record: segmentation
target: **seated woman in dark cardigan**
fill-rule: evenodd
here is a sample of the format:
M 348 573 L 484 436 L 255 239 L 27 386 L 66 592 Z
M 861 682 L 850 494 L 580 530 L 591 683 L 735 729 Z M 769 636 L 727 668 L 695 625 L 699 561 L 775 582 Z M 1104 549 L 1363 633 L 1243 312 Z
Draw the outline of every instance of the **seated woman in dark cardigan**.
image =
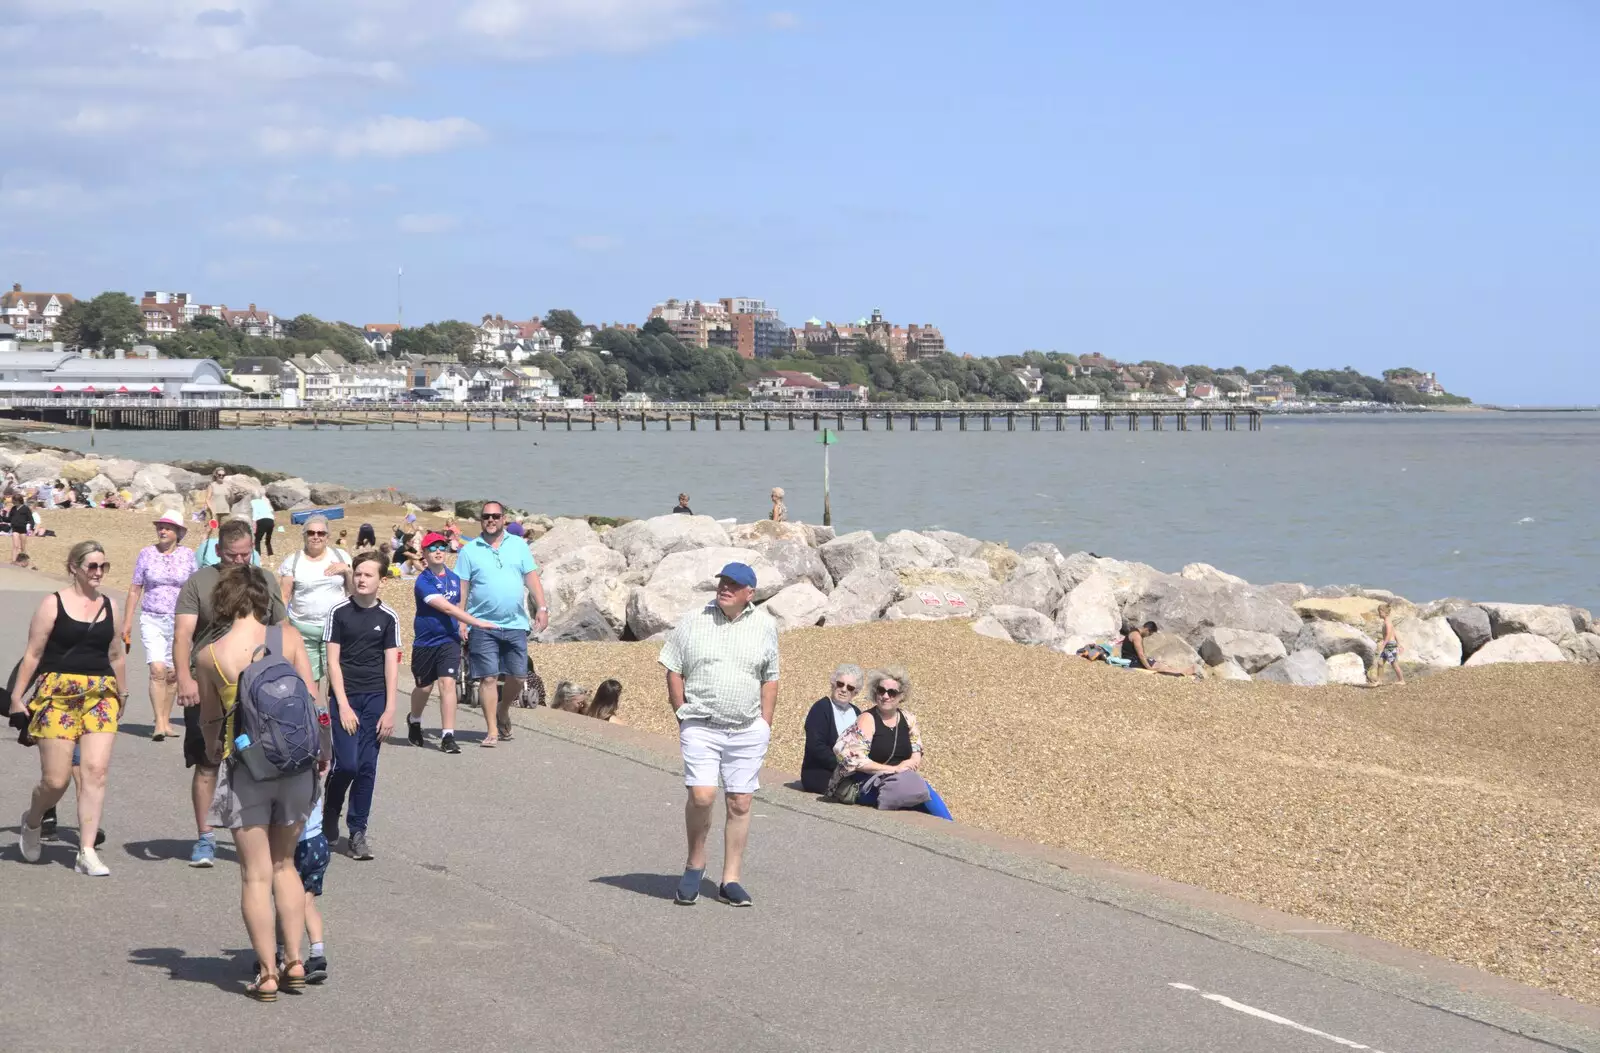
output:
M 831 677 L 829 694 L 817 700 L 810 709 L 805 719 L 805 745 L 801 771 L 803 788 L 809 793 L 825 794 L 836 767 L 835 744 L 840 736 L 858 721 L 859 712 L 853 703 L 863 683 L 864 671 L 857 665 L 845 663 L 837 667 Z

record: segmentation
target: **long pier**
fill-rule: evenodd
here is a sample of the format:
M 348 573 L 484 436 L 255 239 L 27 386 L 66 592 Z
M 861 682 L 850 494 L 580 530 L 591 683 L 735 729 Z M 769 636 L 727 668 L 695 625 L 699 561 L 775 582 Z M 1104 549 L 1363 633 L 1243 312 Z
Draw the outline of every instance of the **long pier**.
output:
M 139 400 L 139 405 L 91 399 L 57 400 L 39 399 L 0 401 L 0 415 L 49 423 L 120 430 L 358 429 L 365 430 L 442 430 L 453 426 L 497 430 L 652 430 L 785 430 L 1032 431 L 1209 431 L 1262 430 L 1262 411 L 1247 407 L 1200 408 L 1157 404 L 1112 403 L 1091 409 L 1054 406 L 1050 403 L 988 404 L 881 403 L 868 405 L 791 407 L 754 403 L 684 403 L 639 405 L 589 402 L 580 408 L 508 402 L 464 404 L 422 403 L 315 405 L 291 408 L 242 402 Z

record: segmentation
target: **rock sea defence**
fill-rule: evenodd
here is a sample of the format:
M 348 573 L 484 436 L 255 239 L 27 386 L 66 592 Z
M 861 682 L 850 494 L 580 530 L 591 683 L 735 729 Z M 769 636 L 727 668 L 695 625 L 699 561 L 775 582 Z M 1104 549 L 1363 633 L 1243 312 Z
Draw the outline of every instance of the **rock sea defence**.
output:
M 717 571 L 729 561 L 747 562 L 757 573 L 756 597 L 786 630 L 877 621 L 967 619 L 976 633 L 998 640 L 1070 653 L 1092 642 L 1114 643 L 1124 624 L 1155 620 L 1161 631 L 1146 641 L 1146 652 L 1160 664 L 1199 667 L 1208 678 L 1270 681 L 1294 685 L 1365 684 L 1375 670 L 1383 604 L 1388 604 L 1401 649 L 1398 664 L 1409 678 L 1455 667 L 1507 662 L 1600 662 L 1600 638 L 1590 612 L 1579 607 L 1444 599 L 1418 604 L 1384 590 L 1355 586 L 1257 585 L 1201 562 L 1168 574 L 1150 566 L 1034 542 L 1018 550 L 943 530 L 844 533 L 806 523 L 725 523 L 706 517 L 668 514 L 609 527 L 578 518 L 524 517 L 525 533 L 541 568 L 551 620 L 542 642 L 652 640 L 662 638 L 685 614 L 712 600 Z M 179 466 L 70 454 L 33 447 L 0 447 L 0 462 L 26 489 L 59 478 L 82 483 L 94 499 L 117 492 L 139 508 L 181 511 L 204 493 L 207 477 Z M 279 511 L 342 503 L 398 503 L 406 498 L 391 490 L 354 490 L 292 478 L 271 482 L 240 472 L 230 476 L 238 514 L 248 517 L 248 500 L 263 493 Z

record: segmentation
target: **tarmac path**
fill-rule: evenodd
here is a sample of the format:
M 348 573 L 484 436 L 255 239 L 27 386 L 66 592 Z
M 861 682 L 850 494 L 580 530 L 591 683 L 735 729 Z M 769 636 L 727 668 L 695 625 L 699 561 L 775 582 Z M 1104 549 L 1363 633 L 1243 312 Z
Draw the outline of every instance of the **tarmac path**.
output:
M 464 753 L 453 757 L 396 740 L 383 750 L 371 832 L 374 861 L 334 857 L 321 903 L 328 926 L 329 983 L 264 1006 L 241 995 L 253 961 L 238 912 L 239 885 L 226 833 L 214 870 L 186 866 L 193 833 L 180 740 L 151 743 L 140 655 L 129 661 L 136 694 L 112 762 L 102 857 L 114 872 L 104 881 L 74 875 L 71 795 L 61 806 L 62 837 L 36 866 L 23 864 L 15 846 L 17 816 L 38 773 L 35 753 L 0 742 L 0 1047 L 8 1051 L 193 1049 L 211 1045 L 316 1049 L 805 1051 L 855 1049 L 1448 1053 L 1536 1053 L 1553 1049 L 1600 1049 L 1589 1009 L 1498 980 L 1503 999 L 1413 978 L 1423 966 L 1376 962 L 1319 945 L 1304 931 L 1238 922 L 1117 881 L 1085 877 L 934 822 L 819 803 L 772 780 L 758 797 L 745 878 L 756 908 L 733 910 L 706 896 L 692 909 L 670 902 L 682 858 L 682 783 L 669 754 L 644 735 L 557 713 L 516 711 L 517 738 L 493 751 L 476 749 L 478 713 L 464 712 Z M 0 568 L 0 658 L 14 662 L 45 578 Z M 721 835 L 714 832 L 711 876 L 715 876 Z

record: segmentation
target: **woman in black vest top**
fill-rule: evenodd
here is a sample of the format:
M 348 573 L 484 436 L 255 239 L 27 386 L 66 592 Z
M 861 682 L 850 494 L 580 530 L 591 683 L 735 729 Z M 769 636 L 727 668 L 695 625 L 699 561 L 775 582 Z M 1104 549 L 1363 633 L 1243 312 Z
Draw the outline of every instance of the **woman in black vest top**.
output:
M 838 800 L 879 806 L 877 792 L 869 785 L 875 776 L 919 771 L 924 757 L 919 725 L 915 716 L 904 707 L 911 695 L 911 682 L 903 669 L 892 667 L 872 671 L 866 678 L 867 697 L 861 714 L 856 723 L 841 735 L 835 749 L 838 765 L 828 787 L 828 796 Z M 939 794 L 929 785 L 929 801 L 915 808 L 945 819 L 953 818 Z
M 11 713 L 28 712 L 27 733 L 38 743 L 42 777 L 33 791 L 30 807 L 22 816 L 19 844 L 25 861 L 36 862 L 41 858 L 42 818 L 63 796 L 72 776 L 74 746 L 81 754 L 78 797 L 79 849 L 74 870 L 92 877 L 110 874 L 95 851 L 112 749 L 126 693 L 126 653 L 116 629 L 120 617 L 113 600 L 100 591 L 109 563 L 99 542 L 81 541 L 70 550 L 66 566 L 73 584 L 44 598 L 31 619 L 26 653 L 19 665 Z M 26 707 L 22 700 L 37 675 L 38 689 Z

